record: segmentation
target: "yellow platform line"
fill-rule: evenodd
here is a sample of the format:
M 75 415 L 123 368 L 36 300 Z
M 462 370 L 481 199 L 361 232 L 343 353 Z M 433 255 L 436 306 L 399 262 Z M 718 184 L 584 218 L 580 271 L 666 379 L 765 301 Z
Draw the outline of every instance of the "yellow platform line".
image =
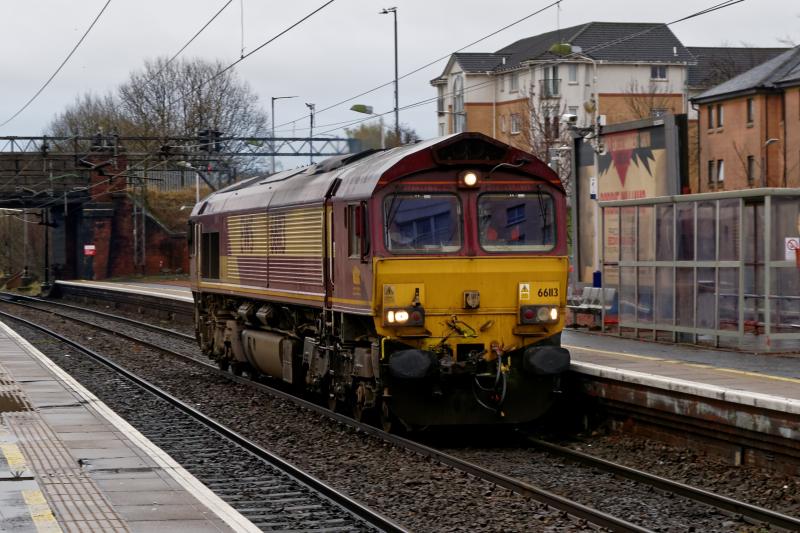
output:
M 39 489 L 23 490 L 22 493 L 33 521 L 39 533 L 61 533 L 62 531 L 43 495 Z
M 24 457 L 19 448 L 16 444 L 11 444 L 8 443 L 4 444 L 0 444 L 0 451 L 2 451 L 10 470 L 21 473 L 27 470 L 27 465 Z
M 692 367 L 756 378 L 800 384 L 800 379 L 741 370 L 723 367 L 716 367 L 712 365 L 697 363 L 692 363 L 685 361 L 668 359 L 652 356 L 647 356 L 614 351 L 603 350 L 572 345 L 562 344 L 563 348 L 599 353 L 612 356 L 653 361 Z

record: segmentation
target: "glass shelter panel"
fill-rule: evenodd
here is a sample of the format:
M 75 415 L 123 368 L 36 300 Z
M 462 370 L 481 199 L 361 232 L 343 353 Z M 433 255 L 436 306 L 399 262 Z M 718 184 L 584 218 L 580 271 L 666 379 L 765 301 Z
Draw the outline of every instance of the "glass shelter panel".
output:
M 666 205 L 656 205 L 656 211 L 657 215 L 656 222 L 656 259 L 660 261 L 672 261 L 674 258 L 674 204 L 668 204 Z
M 677 260 L 682 261 L 690 261 L 694 260 L 694 202 L 688 202 L 686 203 L 680 203 L 676 204 L 676 238 Z
M 636 207 L 625 207 L 620 210 L 620 241 L 621 245 L 620 258 L 621 261 L 634 261 L 636 258 Z
M 638 261 L 651 261 L 655 259 L 654 224 L 654 206 L 639 206 L 638 211 Z
M 717 329 L 728 331 L 733 331 L 738 330 L 739 324 L 739 268 L 720 268 L 719 273 L 718 296 L 717 300 L 718 310 L 718 320 Z
M 620 267 L 619 300 L 619 316 L 621 324 L 634 322 L 636 318 L 635 305 L 636 307 L 636 269 L 632 267 Z
M 740 229 L 739 218 L 739 212 L 741 200 L 736 199 L 732 200 L 720 200 L 718 213 L 719 217 L 719 261 L 735 261 L 739 260 Z
M 712 261 L 716 260 L 716 202 L 699 202 L 697 205 L 697 260 L 702 261 Z
M 673 325 L 674 313 L 674 294 L 673 290 L 675 286 L 673 278 L 674 274 L 674 268 L 670 267 L 658 267 L 656 270 L 656 295 L 655 324 L 670 327 Z
M 695 285 L 694 280 L 694 268 L 676 268 L 675 299 L 677 325 L 684 327 L 694 327 L 694 289 Z
M 703 329 L 716 329 L 716 303 L 715 299 L 716 291 L 716 268 L 698 268 L 697 273 L 696 286 L 697 290 L 696 311 L 697 315 L 696 320 L 696 327 Z
M 638 267 L 638 287 L 636 313 L 637 315 L 637 322 L 642 323 L 649 324 L 653 322 L 655 288 L 654 267 Z

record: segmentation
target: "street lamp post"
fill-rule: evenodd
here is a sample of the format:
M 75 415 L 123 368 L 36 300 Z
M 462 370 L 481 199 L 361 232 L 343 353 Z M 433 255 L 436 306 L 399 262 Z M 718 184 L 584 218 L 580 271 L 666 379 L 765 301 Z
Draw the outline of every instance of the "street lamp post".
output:
M 277 97 L 271 97 L 271 154 L 271 173 L 276 173 L 275 156 L 275 101 L 281 99 L 286 99 L 295 98 L 298 96 L 281 96 Z
M 381 114 L 375 114 L 373 111 L 373 107 L 371 106 L 360 104 L 356 104 L 351 106 L 350 110 L 357 112 L 379 117 L 380 137 L 381 149 L 385 149 L 386 147 L 384 130 L 383 115 Z
M 313 131 L 314 125 L 315 103 L 306 103 L 305 105 L 309 108 L 310 118 L 309 141 L 310 164 L 313 164 Z
M 387 14 L 392 13 L 394 18 L 394 66 L 395 74 L 394 85 L 395 105 L 394 109 L 395 117 L 395 132 L 397 140 L 397 145 L 401 144 L 400 134 L 399 111 L 399 87 L 398 64 L 398 40 L 397 17 L 397 7 L 383 8 L 378 14 Z

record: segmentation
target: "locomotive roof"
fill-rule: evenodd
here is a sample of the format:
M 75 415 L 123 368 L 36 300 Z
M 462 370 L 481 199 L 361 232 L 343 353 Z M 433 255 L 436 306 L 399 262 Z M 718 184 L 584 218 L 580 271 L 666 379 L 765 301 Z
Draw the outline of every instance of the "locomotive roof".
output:
M 232 185 L 213 193 L 194 207 L 192 217 L 222 212 L 243 211 L 266 207 L 274 208 L 313 203 L 321 203 L 336 179 L 340 180 L 335 198 L 359 200 L 369 198 L 378 186 L 400 177 L 444 166 L 459 167 L 471 167 L 488 170 L 502 163 L 514 165 L 509 171 L 531 173 L 563 191 L 560 180 L 552 170 L 534 156 L 479 133 L 467 132 L 429 140 L 386 150 L 370 151 L 327 159 L 306 167 L 279 172 L 265 177 L 255 177 Z

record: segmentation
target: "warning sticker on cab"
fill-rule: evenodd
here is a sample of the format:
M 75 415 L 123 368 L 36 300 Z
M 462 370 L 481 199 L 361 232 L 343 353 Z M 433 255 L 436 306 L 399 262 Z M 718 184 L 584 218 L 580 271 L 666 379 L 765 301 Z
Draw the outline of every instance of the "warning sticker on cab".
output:
M 534 300 L 539 303 L 559 303 L 561 298 L 559 283 L 555 281 L 544 282 L 535 282 L 531 284 L 531 295 Z
M 519 283 L 519 302 L 525 302 L 530 300 L 530 283 Z

